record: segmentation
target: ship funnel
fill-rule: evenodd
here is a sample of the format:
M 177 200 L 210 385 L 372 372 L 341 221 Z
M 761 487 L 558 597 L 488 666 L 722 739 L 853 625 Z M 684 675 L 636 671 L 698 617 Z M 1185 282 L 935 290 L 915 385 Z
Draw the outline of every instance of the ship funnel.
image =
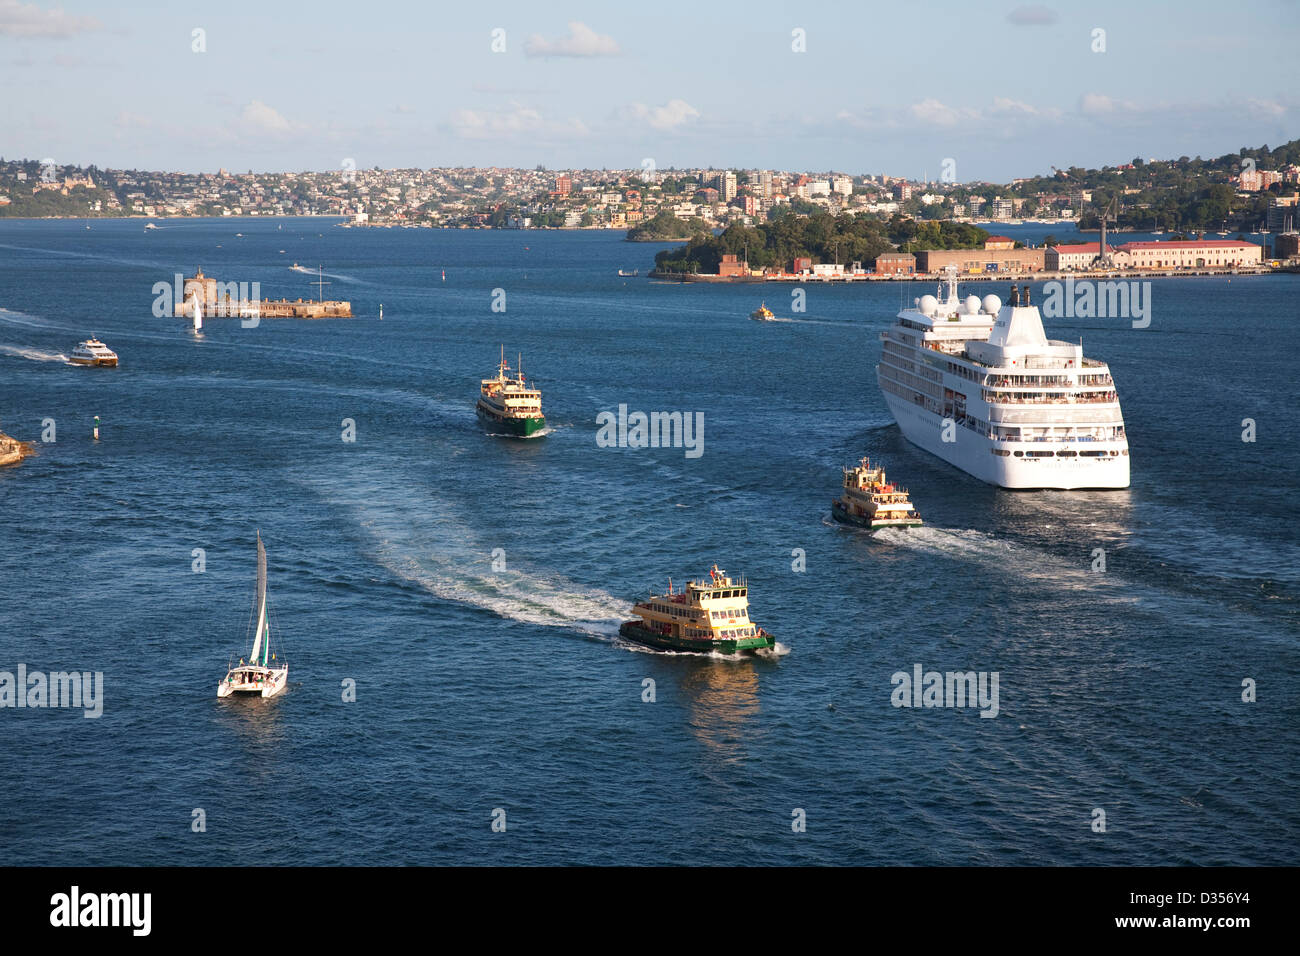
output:
M 1014 308 L 1020 305 L 1020 297 L 1018 285 L 1013 284 L 1011 288 L 1010 303 Z
M 1023 299 L 1023 305 L 1027 306 L 1031 305 L 1030 296 L 1030 288 L 1027 284 L 1022 292 L 1024 292 Z

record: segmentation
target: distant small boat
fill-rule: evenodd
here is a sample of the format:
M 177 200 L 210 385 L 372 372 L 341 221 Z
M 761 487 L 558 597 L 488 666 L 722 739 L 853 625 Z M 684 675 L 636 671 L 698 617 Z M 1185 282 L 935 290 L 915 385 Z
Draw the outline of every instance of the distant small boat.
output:
M 760 321 L 770 321 L 775 318 L 774 314 L 771 310 L 767 308 L 764 301 L 759 308 L 750 314 L 749 318 Z
M 203 320 L 200 300 L 196 294 L 193 299 L 192 327 L 194 332 L 201 332 Z
M 68 360 L 70 364 L 97 367 L 116 367 L 118 363 L 118 356 L 98 339 L 93 337 L 78 344 L 72 352 Z
M 230 668 L 226 676 L 218 685 L 217 698 L 224 698 L 235 695 L 269 698 L 283 691 L 287 684 L 288 665 L 270 666 L 276 655 L 270 653 L 270 627 L 268 618 L 266 592 L 267 578 L 266 554 L 259 531 L 257 537 L 258 563 L 257 567 L 256 628 L 248 665 L 241 659 L 239 666 Z
M 154 230 L 158 228 L 153 222 L 148 222 L 144 228 L 147 230 Z
M 617 274 L 621 277 L 635 277 L 639 276 L 639 269 L 635 269 L 631 271 L 627 271 L 620 269 Z

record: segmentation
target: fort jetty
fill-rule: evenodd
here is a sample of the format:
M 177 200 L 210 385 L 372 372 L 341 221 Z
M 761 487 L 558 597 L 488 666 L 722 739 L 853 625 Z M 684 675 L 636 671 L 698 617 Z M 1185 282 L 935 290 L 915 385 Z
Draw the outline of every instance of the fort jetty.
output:
M 180 294 L 175 297 L 173 312 L 175 317 L 184 317 L 192 314 L 195 298 L 201 303 L 204 318 L 235 317 L 323 319 L 353 317 L 350 301 L 316 299 L 261 299 L 259 282 L 224 282 L 206 274 L 199 268 L 193 276 L 184 279 L 182 284 L 177 273 L 177 290 Z

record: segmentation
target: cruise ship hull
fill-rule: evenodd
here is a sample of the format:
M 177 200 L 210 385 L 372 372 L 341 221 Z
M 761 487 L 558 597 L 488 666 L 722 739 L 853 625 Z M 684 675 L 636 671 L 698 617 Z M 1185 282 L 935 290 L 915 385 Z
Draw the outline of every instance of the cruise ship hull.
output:
M 1058 489 L 1063 490 L 1124 489 L 1129 487 L 1129 460 L 1126 443 L 1097 443 L 1097 451 L 1113 447 L 1122 453 L 1114 457 L 1015 457 L 1014 451 L 1034 450 L 1046 447 L 1045 443 L 996 443 L 966 428 L 955 427 L 955 442 L 942 442 L 943 420 L 938 416 L 887 391 L 883 391 L 884 398 L 904 436 L 909 442 L 982 481 L 1004 488 L 1018 490 Z M 1013 452 L 1005 457 L 993 454 L 995 446 Z
M 642 626 L 637 622 L 627 622 L 621 625 L 619 633 L 625 638 L 649 646 L 665 650 L 701 653 L 719 653 L 729 655 L 741 653 L 753 653 L 774 648 L 775 638 L 764 632 L 756 636 L 727 639 L 685 639 L 659 633 Z
M 520 437 L 530 437 L 545 428 L 545 417 L 527 418 L 507 417 L 490 408 L 480 401 L 477 405 L 477 413 L 482 420 L 501 432 Z

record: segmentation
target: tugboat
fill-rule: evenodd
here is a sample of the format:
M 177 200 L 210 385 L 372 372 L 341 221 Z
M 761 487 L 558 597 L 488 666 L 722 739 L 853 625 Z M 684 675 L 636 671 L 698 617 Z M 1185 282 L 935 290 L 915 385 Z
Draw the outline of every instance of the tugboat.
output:
M 663 650 L 728 654 L 750 654 L 774 649 L 776 641 L 771 635 L 748 618 L 748 589 L 746 580 L 734 581 L 714 564 L 708 581 L 689 581 L 683 591 L 675 592 L 670 579 L 668 594 L 651 596 L 635 605 L 632 612 L 642 619 L 622 623 L 619 634 L 630 640 Z
M 775 318 L 774 313 L 766 307 L 765 302 L 763 302 L 758 309 L 750 314 L 749 318 L 759 321 L 769 321 Z
M 93 337 L 78 344 L 73 350 L 68 360 L 69 364 L 87 366 L 114 367 L 118 366 L 118 356 L 98 339 Z
M 832 500 L 832 517 L 838 521 L 874 530 L 885 527 L 909 527 L 922 525 L 923 521 L 911 503 L 907 491 L 887 481 L 883 467 L 874 467 L 865 456 L 857 467 L 843 469 L 844 497 Z
M 481 394 L 476 406 L 479 417 L 496 428 L 505 430 L 508 434 L 527 438 L 542 430 L 546 423 L 541 407 L 541 394 L 539 390 L 527 387 L 521 369 L 514 379 L 509 376 L 510 368 L 504 358 L 504 346 L 496 378 L 481 380 Z M 520 355 L 519 364 L 523 364 Z

